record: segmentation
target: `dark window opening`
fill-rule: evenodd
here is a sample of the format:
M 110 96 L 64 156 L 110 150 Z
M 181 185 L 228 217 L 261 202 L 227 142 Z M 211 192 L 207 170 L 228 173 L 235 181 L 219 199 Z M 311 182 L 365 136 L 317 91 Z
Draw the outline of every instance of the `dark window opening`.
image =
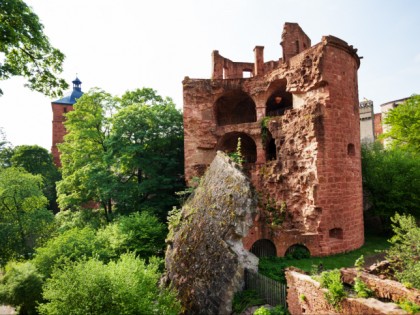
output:
M 293 108 L 293 98 L 292 94 L 286 91 L 286 86 L 287 80 L 279 80 L 274 83 L 275 88 L 273 92 L 272 92 L 266 103 L 266 116 L 279 116 L 284 114 L 288 110 Z
M 268 134 L 266 146 L 266 161 L 270 161 L 278 159 L 277 158 L 277 150 L 274 137 L 273 139 L 270 133 L 268 131 Z
M 355 148 L 354 144 L 350 143 L 349 143 L 347 147 L 347 154 L 350 156 L 355 156 Z
M 334 228 L 329 230 L 329 236 L 330 238 L 343 239 L 343 230 L 340 228 Z
M 255 103 L 249 95 L 242 91 L 232 91 L 225 94 L 218 99 L 215 104 L 215 109 L 217 120 L 217 124 L 220 126 L 243 123 L 252 122 L 256 122 L 256 108 Z
M 260 239 L 255 242 L 252 246 L 250 252 L 257 256 L 258 257 L 268 257 L 277 256 L 276 248 L 273 242 L 267 239 Z
M 236 152 L 237 149 L 238 139 L 241 138 L 241 153 L 245 160 L 245 163 L 255 163 L 257 156 L 256 149 L 256 145 L 253 139 L 245 133 L 237 132 L 232 132 L 224 135 L 219 141 L 217 148 L 217 150 L 220 150 L 228 154 L 231 153 Z
M 293 259 L 301 259 L 308 258 L 310 257 L 310 253 L 309 249 L 305 246 L 301 244 L 295 244 L 291 246 L 286 250 L 285 257 Z
M 67 113 L 67 107 L 64 107 L 63 109 L 64 113 Z

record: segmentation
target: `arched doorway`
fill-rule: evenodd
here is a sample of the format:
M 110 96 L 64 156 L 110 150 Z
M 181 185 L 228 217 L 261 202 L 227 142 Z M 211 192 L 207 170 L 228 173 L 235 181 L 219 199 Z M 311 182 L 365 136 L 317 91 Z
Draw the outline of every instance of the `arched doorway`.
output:
M 301 244 L 295 244 L 291 246 L 286 250 L 285 257 L 286 257 L 294 259 L 299 259 L 308 258 L 310 257 L 310 253 L 309 249 L 305 246 Z
M 220 97 L 218 99 L 215 104 L 215 110 L 217 125 L 220 126 L 236 124 L 251 122 L 256 122 L 256 108 L 255 103 L 251 97 L 246 93 L 240 90 L 236 90 L 227 92 Z
M 262 239 L 255 241 L 250 250 L 250 252 L 259 257 L 268 257 L 277 256 L 277 253 L 275 245 L 273 242 L 267 239 Z
M 228 154 L 236 151 L 239 137 L 241 139 L 241 153 L 245 160 L 245 163 L 255 163 L 257 158 L 256 145 L 254 140 L 250 136 L 245 133 L 241 132 L 231 132 L 224 135 L 219 141 L 217 146 L 217 150 L 220 150 Z

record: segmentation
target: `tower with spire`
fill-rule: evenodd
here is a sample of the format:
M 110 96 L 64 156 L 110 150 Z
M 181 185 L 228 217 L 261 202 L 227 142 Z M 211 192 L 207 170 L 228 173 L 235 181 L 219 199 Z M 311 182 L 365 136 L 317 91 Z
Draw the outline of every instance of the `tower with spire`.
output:
M 65 118 L 66 113 L 73 110 L 73 106 L 76 102 L 83 94 L 81 87 L 82 82 L 77 77 L 72 81 L 73 85 L 73 90 L 67 95 L 62 98 L 51 103 L 53 115 L 52 126 L 52 143 L 51 152 L 53 156 L 54 163 L 59 167 L 61 166 L 60 154 L 58 150 L 57 144 L 62 143 L 64 136 L 66 132 L 64 124 Z

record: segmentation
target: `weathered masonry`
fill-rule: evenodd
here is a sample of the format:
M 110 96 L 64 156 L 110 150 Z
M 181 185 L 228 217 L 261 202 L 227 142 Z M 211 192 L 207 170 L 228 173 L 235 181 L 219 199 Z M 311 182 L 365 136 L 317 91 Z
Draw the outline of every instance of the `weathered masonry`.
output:
M 242 152 L 246 160 L 244 167 L 259 195 L 259 209 L 249 233 L 244 240 L 245 248 L 261 255 L 271 254 L 282 256 L 298 247 L 306 246 L 312 255 L 327 255 L 359 248 L 364 243 L 363 222 L 358 89 L 357 82 L 357 72 L 360 61 L 355 49 L 344 41 L 333 36 L 324 36 L 319 44 L 312 46 L 309 38 L 297 23 L 285 23 L 281 44 L 284 55 L 279 60 L 264 62 L 263 46 L 255 46 L 255 62 L 234 62 L 213 51 L 212 58 L 213 67 L 211 79 L 191 79 L 186 77 L 183 82 L 185 143 L 185 170 L 187 181 L 196 176 L 202 175 L 219 150 L 231 152 L 236 150 L 237 142 L 241 138 Z

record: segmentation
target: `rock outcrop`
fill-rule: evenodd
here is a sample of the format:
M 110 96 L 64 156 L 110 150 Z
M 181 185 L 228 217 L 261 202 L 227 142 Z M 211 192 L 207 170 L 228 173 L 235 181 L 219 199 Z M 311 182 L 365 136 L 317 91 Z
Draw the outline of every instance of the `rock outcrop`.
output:
M 180 299 L 187 314 L 230 314 L 232 309 L 232 301 L 234 293 L 242 288 L 245 268 L 256 270 L 258 263 L 258 258 L 244 249 L 241 239 L 248 234 L 248 229 L 252 225 L 253 215 L 256 211 L 257 202 L 249 180 L 242 172 L 237 164 L 233 162 L 223 152 L 218 152 L 197 188 L 179 213 L 172 213 L 170 220 L 170 232 L 167 240 L 168 246 L 166 254 L 166 279 L 178 290 Z

